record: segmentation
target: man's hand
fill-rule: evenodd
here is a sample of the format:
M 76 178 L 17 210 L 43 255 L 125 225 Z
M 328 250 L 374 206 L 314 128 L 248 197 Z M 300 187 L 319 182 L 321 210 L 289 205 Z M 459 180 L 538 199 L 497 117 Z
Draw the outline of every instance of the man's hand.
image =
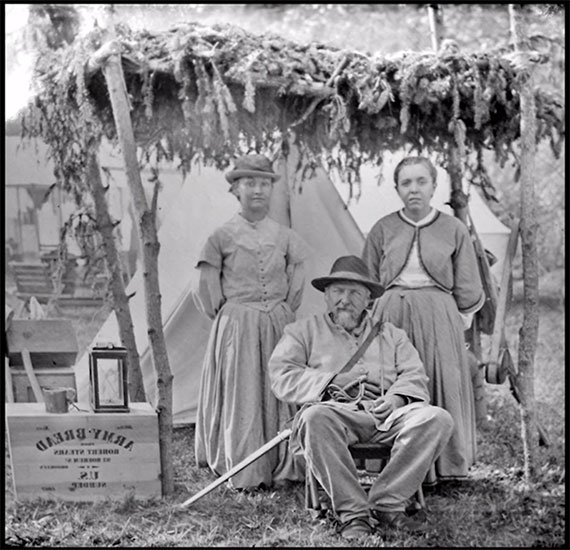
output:
M 351 384 L 355 386 L 358 381 L 363 379 L 366 376 L 361 373 L 353 372 L 350 371 L 345 373 L 339 373 L 331 380 L 331 384 L 334 384 L 346 390 L 352 390 Z M 364 392 L 363 397 L 366 399 L 377 399 L 381 394 L 381 390 L 379 386 L 364 379 Z
M 396 409 L 404 405 L 406 400 L 401 396 L 394 394 L 381 397 L 375 401 L 375 407 L 371 411 L 379 420 L 383 421 Z

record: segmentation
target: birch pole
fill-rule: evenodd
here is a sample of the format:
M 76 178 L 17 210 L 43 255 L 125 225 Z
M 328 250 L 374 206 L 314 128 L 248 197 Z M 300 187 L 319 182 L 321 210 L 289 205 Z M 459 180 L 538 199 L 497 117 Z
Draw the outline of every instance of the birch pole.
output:
M 463 190 L 462 182 L 463 178 L 463 160 L 458 146 L 451 146 L 449 152 L 447 169 L 450 179 L 451 189 L 450 204 L 454 211 L 454 215 L 467 225 L 467 198 Z M 442 8 L 437 4 L 428 4 L 427 8 L 430 27 L 430 33 L 433 50 L 439 55 L 445 55 L 448 53 L 445 49 L 445 42 L 454 42 L 449 40 L 441 41 L 444 35 L 443 18 Z M 454 119 L 454 124 L 459 124 L 460 121 Z
M 535 472 L 535 468 L 538 443 L 536 421 L 536 408 L 534 390 L 534 362 L 538 338 L 539 316 L 538 306 L 539 290 L 538 268 L 535 178 L 536 134 L 536 117 L 534 69 L 530 61 L 519 74 L 521 150 L 520 172 L 521 176 L 521 213 L 520 228 L 523 275 L 523 319 L 519 334 L 518 370 L 516 378 L 520 393 L 521 434 L 523 443 L 525 481 L 529 483 Z M 523 6 L 516 4 L 509 4 L 511 38 L 517 53 L 523 54 L 528 51 L 526 30 L 522 12 Z
M 430 27 L 430 34 L 433 51 L 437 52 L 438 50 L 442 35 L 443 24 L 443 20 L 442 11 L 438 4 L 428 4 L 428 15 Z
M 479 322 L 478 315 L 474 315 L 471 327 L 466 334 L 466 339 L 470 345 L 470 349 L 477 361 L 473 360 L 474 364 L 472 375 L 476 425 L 483 428 L 487 426 L 487 406 L 484 381 L 484 372 L 477 364 L 481 357 L 481 338 L 478 326 Z M 451 189 L 449 202 L 454 211 L 454 215 L 468 226 L 468 202 L 462 186 L 463 177 L 462 160 L 458 146 L 451 146 L 449 151 L 447 171 L 449 175 Z M 444 35 L 443 18 L 442 8 L 437 4 L 428 4 L 427 7 L 432 47 L 436 53 L 441 54 L 441 41 Z M 483 256 L 482 261 L 487 261 Z
M 162 494 L 166 496 L 172 494 L 174 487 L 174 480 L 172 458 L 172 387 L 173 377 L 169 364 L 163 329 L 161 301 L 158 272 L 158 258 L 160 246 L 157 235 L 156 210 L 158 187 L 155 187 L 154 194 L 149 206 L 142 183 L 136 153 L 136 147 L 130 114 L 130 104 L 121 63 L 121 46 L 115 39 L 113 24 L 111 20 L 107 26 L 107 34 L 109 41 L 96 52 L 88 64 L 88 70 L 93 70 L 94 66 L 101 65 L 108 89 L 117 133 L 123 156 L 127 180 L 136 213 L 139 230 L 138 234 L 141 243 L 143 276 L 148 334 L 156 378 L 157 400 L 156 408 L 158 415 Z M 112 5 L 108 6 L 112 13 Z
M 134 333 L 133 323 L 123 280 L 119 257 L 113 234 L 114 228 L 105 197 L 105 190 L 102 181 L 99 163 L 95 151 L 90 151 L 87 162 L 87 171 L 91 192 L 94 202 L 96 222 L 102 241 L 105 252 L 105 260 L 110 276 L 109 286 L 113 302 L 113 309 L 117 318 L 120 337 L 121 341 L 127 350 L 128 378 L 128 384 L 130 400 L 134 402 L 146 402 L 143 379 Z

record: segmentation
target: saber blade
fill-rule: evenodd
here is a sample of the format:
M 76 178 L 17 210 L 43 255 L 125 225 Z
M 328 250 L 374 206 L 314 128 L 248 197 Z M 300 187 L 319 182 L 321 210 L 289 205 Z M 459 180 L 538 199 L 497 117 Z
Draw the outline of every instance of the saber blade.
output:
M 182 508 L 186 508 L 222 484 L 266 453 L 270 450 L 289 437 L 292 431 L 290 428 L 287 428 L 265 444 L 256 451 L 244 459 L 209 485 L 187 500 L 180 505 Z

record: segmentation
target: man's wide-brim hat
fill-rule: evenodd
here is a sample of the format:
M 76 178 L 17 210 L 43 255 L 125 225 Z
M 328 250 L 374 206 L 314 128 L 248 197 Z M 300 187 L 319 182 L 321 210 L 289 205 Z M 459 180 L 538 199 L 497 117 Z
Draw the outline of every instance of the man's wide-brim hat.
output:
M 228 182 L 232 183 L 237 179 L 243 177 L 266 177 L 275 181 L 279 179 L 280 175 L 274 172 L 272 166 L 271 161 L 263 155 L 257 154 L 249 154 L 236 159 L 234 163 L 234 168 L 229 172 L 225 176 Z
M 352 255 L 340 257 L 334 262 L 329 275 L 324 277 L 316 278 L 311 281 L 312 286 L 323 293 L 328 285 L 335 282 L 356 282 L 364 285 L 371 291 L 371 298 L 375 299 L 381 296 L 384 292 L 383 286 L 375 282 L 370 278 L 366 264 L 357 256 Z

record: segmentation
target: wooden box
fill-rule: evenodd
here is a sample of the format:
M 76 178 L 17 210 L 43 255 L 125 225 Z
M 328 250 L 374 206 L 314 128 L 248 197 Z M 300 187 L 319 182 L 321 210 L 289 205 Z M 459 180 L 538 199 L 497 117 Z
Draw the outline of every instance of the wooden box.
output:
M 78 354 L 78 345 L 72 321 L 65 319 L 26 320 L 13 318 L 6 332 L 6 342 L 10 366 L 23 366 L 23 361 L 21 353 L 24 348 L 30 352 L 30 356 L 34 369 L 43 368 L 68 367 L 74 365 Z
M 39 384 L 42 389 L 49 388 L 72 388 L 77 390 L 76 386 L 75 373 L 71 367 L 63 367 L 61 368 L 47 368 L 34 370 Z M 23 402 L 34 403 L 37 401 L 34 394 L 31 383 L 23 367 L 9 367 L 11 375 L 14 399 L 15 402 Z
M 108 498 L 119 499 L 129 495 L 139 498 L 161 497 L 161 490 L 157 415 L 148 403 L 131 403 L 129 413 L 93 413 L 87 404 L 77 403 L 81 410 L 62 414 L 46 413 L 44 403 L 6 403 L 6 416 L 12 473 L 17 500 L 33 499 L 38 497 L 77 501 L 94 501 Z

